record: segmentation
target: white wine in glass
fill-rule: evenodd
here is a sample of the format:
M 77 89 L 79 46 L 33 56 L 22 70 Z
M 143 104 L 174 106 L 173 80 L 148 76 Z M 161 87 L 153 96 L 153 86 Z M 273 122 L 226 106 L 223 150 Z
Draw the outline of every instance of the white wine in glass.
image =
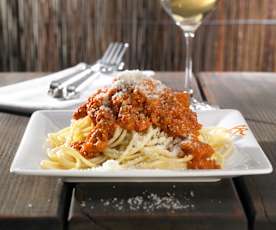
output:
M 182 28 L 185 31 L 195 32 L 195 31 L 201 23 L 206 15 L 213 9 L 216 3 L 216 0 L 161 0 L 162 4 L 164 8 L 172 17 L 178 26 Z
M 175 22 L 183 31 L 186 43 L 186 57 L 185 80 L 184 86 L 186 92 L 190 93 L 192 108 L 198 110 L 210 109 L 212 107 L 207 104 L 199 102 L 193 97 L 193 92 L 191 84 L 193 75 L 192 72 L 192 42 L 195 35 L 195 32 L 209 12 L 215 7 L 217 0 L 161 0 L 161 4 L 168 14 L 173 18 Z

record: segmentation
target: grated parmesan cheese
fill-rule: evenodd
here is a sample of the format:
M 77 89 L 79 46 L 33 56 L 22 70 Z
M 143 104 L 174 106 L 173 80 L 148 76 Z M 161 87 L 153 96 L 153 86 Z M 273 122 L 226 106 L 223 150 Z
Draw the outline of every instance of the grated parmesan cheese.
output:
M 116 211 L 122 211 L 126 212 L 131 211 L 133 212 L 138 211 L 144 211 L 148 213 L 151 213 L 155 211 L 166 211 L 173 213 L 176 211 L 181 211 L 194 209 L 196 207 L 193 203 L 194 191 L 189 191 L 176 195 L 175 191 L 176 185 L 172 185 L 172 191 L 168 192 L 164 194 L 159 194 L 145 190 L 137 195 L 124 198 L 112 197 L 98 199 L 93 202 L 93 198 L 90 197 L 88 200 L 90 209 L 98 209 L 101 207 L 105 209 L 112 209 Z M 83 204 L 80 206 L 85 207 Z
M 142 72 L 137 70 L 132 70 L 134 71 L 125 71 L 121 73 L 118 74 L 115 79 L 114 86 L 117 88 L 121 89 L 134 88 L 138 90 L 144 94 L 146 96 L 151 99 L 156 99 L 166 90 L 168 90 L 168 87 L 164 85 L 161 81 L 154 79 L 151 77 L 146 75 Z

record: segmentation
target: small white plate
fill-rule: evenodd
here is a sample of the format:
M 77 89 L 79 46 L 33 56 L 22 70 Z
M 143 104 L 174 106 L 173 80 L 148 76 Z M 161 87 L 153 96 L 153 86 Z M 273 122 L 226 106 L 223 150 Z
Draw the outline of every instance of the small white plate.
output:
M 93 169 L 85 170 L 46 170 L 40 168 L 40 161 L 47 158 L 46 151 L 46 138 L 48 133 L 56 131 L 69 125 L 72 113 L 72 111 L 66 110 L 46 110 L 33 113 L 12 164 L 9 172 L 24 175 L 55 176 L 62 177 L 65 181 L 76 182 L 89 182 L 99 181 L 108 182 L 112 181 L 117 182 L 126 181 L 130 182 L 147 181 L 169 181 L 173 182 L 182 181 L 217 181 L 222 178 L 246 175 L 267 174 L 272 172 L 272 167 L 268 159 L 260 147 L 252 133 L 248 127 L 241 113 L 235 110 L 225 110 L 203 111 L 198 112 L 198 118 L 200 123 L 205 127 L 214 126 L 229 128 L 244 125 L 248 128 L 243 136 L 234 140 L 236 149 L 230 157 L 226 159 L 225 164 L 223 169 L 209 170 L 160 170 L 128 169 L 98 170 Z

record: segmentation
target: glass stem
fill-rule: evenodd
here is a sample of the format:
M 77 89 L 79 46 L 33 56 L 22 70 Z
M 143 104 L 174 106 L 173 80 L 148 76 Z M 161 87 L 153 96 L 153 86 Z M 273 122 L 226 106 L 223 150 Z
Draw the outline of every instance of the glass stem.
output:
M 190 94 L 190 97 L 193 97 L 192 80 L 193 76 L 192 69 L 192 55 L 194 32 L 186 32 L 185 30 L 184 34 L 186 46 L 186 60 L 185 75 L 185 79 L 184 83 L 185 91 Z

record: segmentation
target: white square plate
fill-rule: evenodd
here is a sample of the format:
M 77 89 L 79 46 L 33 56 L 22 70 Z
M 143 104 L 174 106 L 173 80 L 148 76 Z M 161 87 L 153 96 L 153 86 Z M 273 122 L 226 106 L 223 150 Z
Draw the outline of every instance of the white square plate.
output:
M 61 177 L 66 181 L 74 182 L 105 181 L 132 181 L 170 181 L 174 182 L 181 181 L 216 181 L 222 178 L 246 175 L 265 174 L 272 172 L 272 167 L 268 159 L 257 142 L 249 128 L 246 132 L 245 135 L 234 140 L 236 150 L 227 158 L 223 169 L 209 170 L 182 170 L 130 169 L 96 170 L 46 170 L 40 168 L 40 161 L 47 158 L 46 151 L 46 138 L 48 133 L 56 131 L 69 125 L 72 113 L 72 111 L 67 110 L 46 110 L 33 113 L 12 164 L 10 171 L 17 174 L 26 175 L 53 176 Z M 241 113 L 235 110 L 216 110 L 212 111 L 202 111 L 198 112 L 198 118 L 200 123 L 206 127 L 211 126 L 215 126 L 228 128 L 232 128 L 238 125 L 247 125 Z

